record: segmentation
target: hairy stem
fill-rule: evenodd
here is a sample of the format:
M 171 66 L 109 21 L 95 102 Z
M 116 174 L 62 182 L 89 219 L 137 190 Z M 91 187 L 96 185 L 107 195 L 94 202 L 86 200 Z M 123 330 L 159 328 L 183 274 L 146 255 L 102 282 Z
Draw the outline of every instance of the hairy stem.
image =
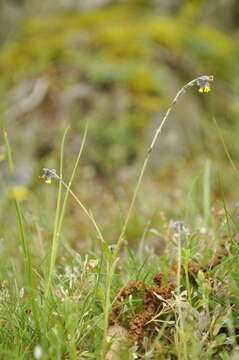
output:
M 187 88 L 191 87 L 197 83 L 197 79 L 194 79 L 182 87 L 178 92 L 171 103 L 158 127 L 157 128 L 154 134 L 153 138 L 149 147 L 138 178 L 129 207 L 123 226 L 113 253 L 113 258 L 117 258 L 116 257 L 124 241 L 124 238 L 127 228 L 132 212 L 142 181 L 143 177 L 149 161 L 152 152 L 159 135 L 171 112 L 174 106 L 177 102 L 180 96 L 183 95 Z

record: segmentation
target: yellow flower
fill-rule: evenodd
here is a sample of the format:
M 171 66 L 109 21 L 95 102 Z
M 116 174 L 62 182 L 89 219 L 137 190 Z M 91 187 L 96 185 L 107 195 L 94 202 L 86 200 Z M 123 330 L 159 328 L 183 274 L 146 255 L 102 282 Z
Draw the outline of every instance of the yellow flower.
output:
M 39 177 L 42 179 L 44 179 L 46 184 L 50 184 L 52 183 L 52 179 L 56 179 L 57 177 L 56 170 L 54 169 L 51 170 L 47 168 L 43 168 L 43 175 Z
M 9 197 L 19 200 L 23 200 L 27 198 L 29 194 L 29 192 L 27 188 L 23 186 L 13 186 L 9 191 Z
M 211 89 L 210 83 L 214 81 L 214 80 L 213 76 L 202 76 L 196 79 L 198 80 L 196 81 L 198 86 L 199 86 L 198 92 L 203 93 L 207 93 L 212 90 Z
M 1 152 L 0 155 L 0 162 L 4 160 L 5 160 L 6 156 L 5 157 L 5 153 Z
M 208 93 L 210 90 L 211 92 L 211 90 L 210 86 L 206 86 L 204 87 L 200 87 L 198 90 L 198 92 L 203 93 Z

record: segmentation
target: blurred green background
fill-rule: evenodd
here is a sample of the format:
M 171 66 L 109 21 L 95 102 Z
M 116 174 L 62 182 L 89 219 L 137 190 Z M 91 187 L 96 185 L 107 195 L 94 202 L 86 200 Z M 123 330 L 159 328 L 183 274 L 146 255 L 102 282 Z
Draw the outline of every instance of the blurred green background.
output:
M 212 211 L 216 217 L 222 206 L 222 196 L 226 199 L 228 206 L 234 209 L 237 205 L 238 191 L 235 176 L 226 156 L 215 123 L 216 119 L 234 161 L 238 164 L 239 152 L 239 27 L 239 0 L 184 1 L 174 0 L 63 0 L 56 1 L 16 0 L 1 0 L 0 5 L 0 104 L 1 120 L 8 132 L 11 143 L 15 165 L 15 175 L 10 177 L 2 137 L 0 151 L 1 180 L 0 199 L 0 247 L 7 249 L 10 258 L 18 252 L 17 225 L 11 197 L 16 196 L 21 200 L 28 229 L 33 235 L 31 240 L 32 252 L 38 258 L 40 238 L 42 247 L 48 248 L 53 226 L 57 184 L 46 185 L 39 178 L 43 167 L 59 169 L 59 149 L 62 134 L 67 125 L 71 125 L 65 148 L 64 179 L 68 179 L 81 142 L 85 125 L 89 120 L 89 132 L 81 163 L 73 188 L 85 204 L 92 210 L 108 241 L 115 242 L 130 201 L 138 173 L 154 131 L 175 94 L 184 84 L 201 75 L 214 75 L 216 81 L 210 94 L 199 94 L 196 88 L 189 89 L 175 107 L 161 135 L 151 159 L 139 196 L 134 214 L 126 237 L 132 244 L 137 244 L 147 223 L 162 231 L 166 219 L 182 219 L 195 226 L 205 225 L 203 196 L 210 191 Z M 69 243 L 78 250 L 94 249 L 97 241 L 88 221 L 74 202 L 70 201 L 64 227 L 64 235 Z M 9 261 L 5 252 L 1 261 Z M 149 244 L 153 246 L 154 239 L 149 238 Z

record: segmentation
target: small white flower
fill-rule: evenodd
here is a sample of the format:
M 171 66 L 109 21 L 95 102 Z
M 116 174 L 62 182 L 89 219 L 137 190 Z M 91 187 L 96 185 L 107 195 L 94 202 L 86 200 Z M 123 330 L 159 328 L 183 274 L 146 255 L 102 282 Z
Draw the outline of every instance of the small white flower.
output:
M 19 292 L 19 297 L 22 298 L 23 298 L 25 292 L 23 287 L 22 287 Z
M 34 349 L 34 358 L 37 359 L 41 359 L 43 354 L 42 347 L 40 345 L 36 345 Z
M 200 233 L 205 234 L 207 233 L 207 229 L 204 227 L 202 227 L 199 229 Z

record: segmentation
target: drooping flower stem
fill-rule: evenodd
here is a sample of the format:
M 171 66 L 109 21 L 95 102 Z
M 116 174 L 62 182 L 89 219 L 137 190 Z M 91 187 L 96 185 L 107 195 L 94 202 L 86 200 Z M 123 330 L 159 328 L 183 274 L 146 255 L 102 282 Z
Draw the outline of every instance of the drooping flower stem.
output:
M 150 145 L 148 149 L 141 169 L 139 175 L 138 179 L 135 186 L 133 194 L 126 217 L 124 222 L 117 242 L 112 255 L 112 265 L 116 260 L 119 252 L 123 244 L 125 235 L 127 228 L 135 203 L 142 181 L 144 175 L 153 150 L 159 135 L 171 112 L 174 106 L 178 101 L 178 100 L 185 92 L 188 88 L 197 85 L 200 93 L 207 93 L 210 89 L 210 84 L 213 80 L 213 76 L 209 76 L 205 75 L 194 79 L 183 86 L 177 93 L 166 112 L 162 120 L 158 126 L 155 132 Z M 104 327 L 104 331 L 102 349 L 101 360 L 104 360 L 106 355 L 107 349 L 107 329 L 109 316 L 110 306 L 106 306 L 105 312 Z M 110 267 L 107 272 L 107 288 L 105 304 L 110 304 L 110 290 L 114 273 Z
M 43 170 L 43 176 L 40 176 L 40 178 L 44 179 L 46 183 L 51 184 L 53 179 L 57 179 L 59 182 L 59 187 L 57 201 L 57 205 L 53 237 L 51 255 L 48 278 L 45 296 L 48 297 L 52 282 L 52 279 L 55 265 L 57 252 L 59 244 L 59 239 L 64 217 L 68 198 L 69 194 L 73 197 L 78 204 L 93 224 L 100 240 L 102 246 L 106 243 L 101 232 L 91 211 L 87 209 L 84 205 L 71 189 L 71 187 L 83 150 L 86 140 L 88 128 L 88 122 L 83 135 L 83 137 L 80 148 L 68 183 L 64 182 L 62 173 L 63 167 L 63 160 L 64 146 L 65 138 L 68 130 L 67 128 L 63 136 L 61 147 L 60 174 L 58 175 L 55 169 L 49 170 L 51 169 L 45 168 Z M 66 190 L 65 195 L 63 201 L 61 202 L 62 185 Z
M 134 190 L 133 195 L 122 229 L 116 245 L 113 254 L 113 258 L 117 258 L 116 257 L 124 241 L 124 238 L 127 228 L 132 212 L 139 190 L 146 169 L 152 152 L 159 135 L 172 110 L 174 106 L 178 101 L 178 100 L 185 92 L 188 88 L 198 84 L 200 90 L 205 86 L 209 87 L 209 83 L 213 81 L 213 77 L 205 75 L 194 79 L 188 83 L 183 86 L 178 92 L 171 103 L 158 127 L 155 132 L 153 138 L 149 147 L 144 161 Z
M 94 226 L 98 236 L 101 241 L 101 243 L 104 242 L 105 244 L 105 241 L 101 232 L 91 211 L 86 208 L 85 206 L 75 194 L 70 188 L 69 184 L 67 185 L 56 173 L 56 178 L 60 181 L 61 181 L 63 186 L 67 189 L 68 192 L 74 199 L 82 209 L 86 215 L 91 221 L 93 225 Z

